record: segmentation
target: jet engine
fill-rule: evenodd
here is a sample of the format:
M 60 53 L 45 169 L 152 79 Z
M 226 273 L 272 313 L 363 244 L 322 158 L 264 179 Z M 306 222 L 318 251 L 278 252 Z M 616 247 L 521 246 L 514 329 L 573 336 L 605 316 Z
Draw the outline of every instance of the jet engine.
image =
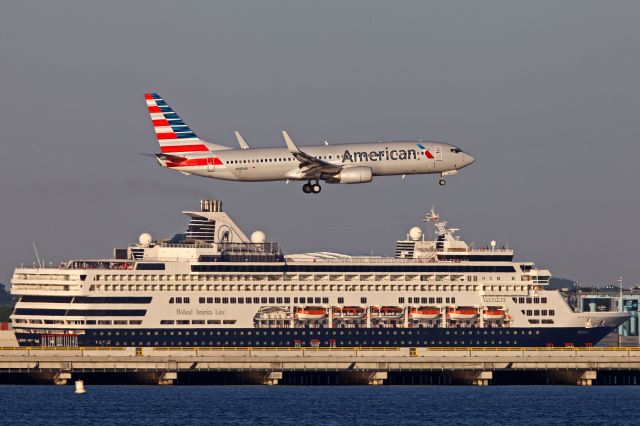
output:
M 350 167 L 342 170 L 339 173 L 332 176 L 326 181 L 329 183 L 354 184 L 371 182 L 373 177 L 371 168 L 367 167 Z

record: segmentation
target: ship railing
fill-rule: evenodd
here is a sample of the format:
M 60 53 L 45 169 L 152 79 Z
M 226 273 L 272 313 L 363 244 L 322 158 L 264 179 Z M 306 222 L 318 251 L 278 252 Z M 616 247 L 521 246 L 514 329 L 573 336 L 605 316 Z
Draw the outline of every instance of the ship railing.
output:
M 417 259 L 395 258 L 388 257 L 372 258 L 315 258 L 311 257 L 307 258 L 296 258 L 294 259 L 286 257 L 286 263 L 368 263 L 403 263 L 412 264 L 431 263 L 435 263 L 435 260 L 427 259 Z
M 474 248 L 472 247 L 465 251 L 465 253 L 483 252 L 484 253 L 488 252 L 505 253 L 512 253 L 515 251 L 511 248 L 507 248 L 503 247 L 499 248 L 484 247 L 480 248 Z M 447 252 L 456 252 L 454 251 L 444 251 Z
M 230 254 L 235 253 L 261 253 L 276 254 L 280 253 L 280 248 L 278 243 L 267 242 L 263 243 L 240 243 L 230 242 L 208 243 L 172 243 L 165 242 L 158 244 L 159 247 L 172 248 L 216 248 L 221 252 L 225 252 Z
M 80 261 L 72 261 L 60 264 L 59 269 L 66 269 L 70 270 L 87 269 L 110 270 L 130 270 L 134 269 L 135 261 L 99 261 L 84 260 Z
M 156 246 L 167 248 L 212 248 L 216 247 L 216 243 L 161 243 Z
M 397 263 L 412 264 L 450 263 L 462 263 L 465 261 L 457 260 L 439 260 L 435 258 L 406 258 L 384 257 L 373 258 L 367 257 L 356 257 L 334 258 L 312 258 L 314 257 L 304 258 L 300 257 L 294 258 L 286 257 L 286 262 L 289 263 L 361 263 L 365 264 L 386 263 L 399 264 Z

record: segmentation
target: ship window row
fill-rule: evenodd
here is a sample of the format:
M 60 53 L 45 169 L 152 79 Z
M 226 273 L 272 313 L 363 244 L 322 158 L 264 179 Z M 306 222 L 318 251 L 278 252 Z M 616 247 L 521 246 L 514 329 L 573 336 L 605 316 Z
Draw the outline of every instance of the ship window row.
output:
M 229 281 L 295 281 L 322 280 L 329 276 L 334 280 L 347 281 L 351 280 L 372 281 L 381 281 L 385 280 L 392 281 L 448 281 L 457 282 L 461 281 L 478 282 L 478 275 L 469 275 L 465 277 L 464 273 L 438 274 L 430 274 L 376 273 L 372 271 L 365 271 L 365 273 L 355 274 L 347 274 L 340 272 L 333 272 L 309 274 L 253 274 L 249 273 L 236 275 L 232 274 L 210 275 L 169 274 L 171 275 L 155 274 L 148 275 L 144 274 L 128 275 L 124 274 L 106 275 L 96 275 L 93 281 L 111 281 L 115 282 L 132 281 L 136 282 L 141 281 L 163 282 L 174 281 L 210 282 Z M 484 281 L 500 281 L 504 278 L 510 277 L 512 281 L 529 281 L 529 276 L 518 276 L 514 274 L 505 275 L 490 275 L 480 277 Z
M 299 336 L 318 337 L 331 337 L 344 336 L 371 337 L 387 335 L 396 336 L 418 337 L 421 331 L 408 329 L 395 329 L 391 332 L 387 330 L 365 329 L 354 330 L 344 329 L 326 329 L 268 330 L 226 329 L 183 330 L 165 329 L 139 331 L 132 330 L 126 331 L 100 331 L 96 333 L 101 336 L 123 335 L 136 336 L 212 336 L 256 336 L 260 337 L 277 336 L 290 336 L 295 337 Z M 480 330 L 448 329 L 444 332 L 445 336 L 512 336 L 539 335 L 539 330 L 486 329 Z M 220 320 L 207 320 L 207 324 L 220 324 Z M 221 320 L 226 321 L 230 324 L 237 322 L 234 320 Z M 170 324 L 172 320 L 162 320 Z
M 252 303 L 257 304 L 261 303 L 266 304 L 266 303 L 277 304 L 287 304 L 291 303 L 291 297 L 234 297 L 199 297 L 199 303 L 204 304 L 204 303 L 211 304 L 229 303 L 234 304 L 236 303 L 241 304 L 250 304 Z M 329 297 L 293 297 L 293 303 L 329 303 Z M 338 298 L 343 300 L 345 298 Z
M 155 285 L 105 285 L 91 286 L 89 290 L 132 291 L 218 291 L 222 292 L 231 291 L 305 291 L 426 291 L 475 291 L 482 290 L 505 291 L 512 291 L 525 290 L 525 286 L 491 286 L 457 285 L 424 285 L 416 284 L 412 285 L 382 284 L 361 284 L 357 285 L 343 284 L 230 284 L 218 284 L 213 285 L 209 284 L 201 284 L 183 285 L 179 284 Z M 126 302 L 113 302 L 117 304 Z
M 47 319 L 17 319 L 13 321 L 16 324 L 34 324 L 57 325 L 115 325 L 134 325 L 138 326 L 142 324 L 142 320 L 71 320 Z
M 437 285 L 413 284 L 338 284 L 331 283 L 318 284 L 219 284 L 178 284 L 136 285 L 91 285 L 89 291 L 119 291 L 123 292 L 142 291 L 146 292 L 183 291 L 236 292 L 234 291 L 263 292 L 325 291 L 352 292 L 393 292 L 410 291 L 433 292 L 468 292 L 481 290 L 495 292 L 514 292 L 518 293 L 527 291 L 528 287 L 524 286 L 497 285 L 489 286 L 447 284 Z M 117 303 L 139 303 L 137 302 L 113 302 Z
M 252 297 L 199 297 L 199 303 L 204 304 L 261 304 L 289 304 L 293 298 L 293 303 L 306 303 L 329 304 L 329 297 Z M 338 303 L 344 303 L 344 297 L 338 297 Z M 367 297 L 361 297 L 361 303 L 366 303 Z M 171 303 L 171 298 L 169 303 Z
M 530 319 L 527 321 L 531 324 L 554 324 L 554 320 L 552 319 Z
M 522 314 L 528 316 L 554 316 L 555 314 L 555 310 L 551 309 L 552 310 L 521 310 Z
M 329 297 L 307 297 L 301 296 L 299 297 L 206 297 L 199 297 L 197 301 L 201 304 L 289 304 L 292 299 L 294 304 L 303 303 L 329 304 Z M 407 301 L 407 303 L 439 304 L 446 303 L 456 303 L 456 297 L 413 297 L 398 297 L 398 303 L 403 304 Z M 170 304 L 190 303 L 190 297 L 172 297 L 168 300 Z M 344 304 L 344 297 L 337 297 L 337 304 Z M 360 303 L 367 304 L 367 297 L 360 297 Z
M 152 297 L 122 297 L 118 296 L 114 297 L 100 297 L 78 296 L 55 296 L 33 295 L 20 296 L 19 302 L 32 303 L 68 303 L 91 304 L 150 304 L 152 300 Z
M 86 320 L 86 324 L 89 325 L 111 325 L 113 321 L 109 320 Z M 143 321 L 139 320 L 130 320 L 128 321 L 129 325 L 141 325 Z
M 238 321 L 234 319 L 226 319 L 222 320 L 218 319 L 211 319 L 207 320 L 161 320 L 160 323 L 162 325 L 175 325 L 173 324 L 180 325 L 202 325 L 206 324 L 211 325 L 220 325 L 218 324 L 226 325 L 230 325 L 234 324 Z
M 97 325 L 97 320 L 69 320 L 27 319 L 16 319 L 14 323 L 19 324 L 55 324 L 78 325 Z M 100 320 L 100 325 L 141 325 L 143 321 L 139 320 Z
M 515 303 L 524 304 L 524 303 L 531 304 L 546 304 L 548 301 L 547 297 L 513 297 L 512 299 Z
M 316 273 L 320 272 L 333 273 L 355 272 L 366 273 L 402 273 L 411 272 L 418 273 L 422 272 L 459 273 L 515 273 L 515 268 L 511 266 L 481 265 L 468 266 L 458 265 L 346 265 L 294 265 L 290 264 L 276 265 L 260 265 L 242 264 L 232 265 L 226 264 L 214 265 L 209 264 L 205 265 L 191 265 L 192 272 L 253 272 L 292 273 L 301 272 Z
M 165 270 L 165 264 L 163 263 L 137 263 L 136 265 L 136 269 L 139 270 Z
M 418 346 L 420 345 L 429 346 L 518 346 L 518 340 L 482 340 L 459 340 L 447 341 L 439 340 L 410 340 L 406 341 L 402 340 L 350 340 L 341 342 L 338 346 L 333 342 L 326 342 L 325 347 L 373 347 Z M 290 346 L 292 342 L 283 340 L 275 341 L 231 341 L 227 340 L 223 341 L 187 341 L 161 340 L 149 341 L 125 340 L 123 341 L 108 342 L 114 346 L 121 346 L 130 347 L 134 346 L 179 347 L 183 346 L 208 347 L 264 347 L 268 346 L 277 347 L 286 347 Z M 321 346 L 318 341 L 317 346 Z
M 478 255 L 460 254 L 462 255 L 450 254 L 445 255 L 441 254 L 438 254 L 438 260 L 443 261 L 455 261 L 462 262 L 460 261 L 485 262 L 511 262 L 513 259 L 513 255 L 504 255 L 500 254 L 490 255 Z
M 31 315 L 54 316 L 142 316 L 146 315 L 146 310 L 138 309 L 106 310 L 98 310 L 90 309 L 86 310 L 70 309 L 43 309 L 21 308 L 17 308 L 14 312 L 15 315 Z
M 427 304 L 425 303 L 436 304 L 443 304 L 443 297 L 407 297 L 407 303 L 420 303 Z M 444 297 L 445 303 L 455 303 L 455 297 Z M 405 297 L 398 297 L 398 303 L 403 304 L 405 303 Z

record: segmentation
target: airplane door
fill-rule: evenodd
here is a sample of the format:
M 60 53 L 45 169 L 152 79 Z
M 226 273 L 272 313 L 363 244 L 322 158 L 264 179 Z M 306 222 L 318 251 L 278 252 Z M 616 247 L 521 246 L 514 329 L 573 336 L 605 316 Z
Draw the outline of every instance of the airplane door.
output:
M 207 171 L 209 172 L 213 172 L 215 167 L 214 162 L 214 158 L 207 158 Z
M 435 160 L 438 161 L 442 161 L 442 147 L 440 146 L 435 146 L 434 150 L 435 152 Z

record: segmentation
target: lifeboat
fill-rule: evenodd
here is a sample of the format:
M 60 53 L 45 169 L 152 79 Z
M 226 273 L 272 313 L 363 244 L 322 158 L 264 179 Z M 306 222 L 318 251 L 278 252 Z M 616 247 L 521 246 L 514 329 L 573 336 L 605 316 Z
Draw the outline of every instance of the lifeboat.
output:
M 342 308 L 333 308 L 333 314 L 338 317 L 345 318 L 361 318 L 366 316 L 366 309 L 360 306 L 346 306 Z
M 327 312 L 325 308 L 321 307 L 305 307 L 303 308 L 298 308 L 296 311 L 296 318 L 302 320 L 314 320 L 323 319 L 327 316 Z
M 372 313 L 379 317 L 398 317 L 402 316 L 404 311 L 402 307 L 394 306 L 384 306 L 380 307 L 372 307 Z
M 503 310 L 495 309 L 488 309 L 484 311 L 484 319 L 489 320 L 501 320 L 505 318 L 505 313 Z
M 448 311 L 448 315 L 449 319 L 454 320 L 471 320 L 477 317 L 478 313 L 477 309 L 473 308 L 453 308 Z
M 437 319 L 440 315 L 440 309 L 433 307 L 421 307 L 415 308 L 416 307 L 410 309 L 410 318 L 417 320 L 430 320 Z

